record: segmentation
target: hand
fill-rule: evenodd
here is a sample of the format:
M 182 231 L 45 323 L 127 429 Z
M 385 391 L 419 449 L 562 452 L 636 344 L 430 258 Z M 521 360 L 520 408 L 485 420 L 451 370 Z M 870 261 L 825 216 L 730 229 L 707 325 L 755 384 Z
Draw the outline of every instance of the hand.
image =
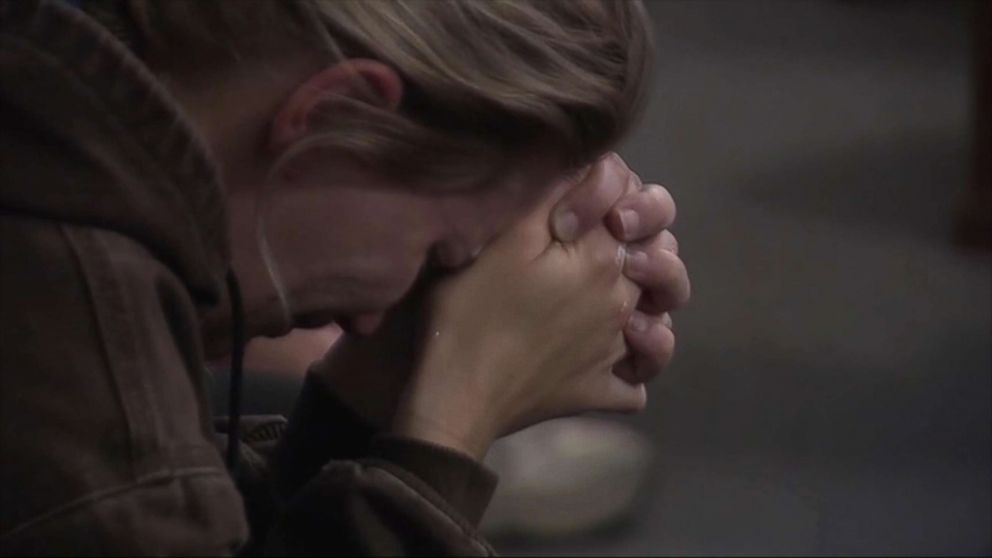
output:
M 419 281 L 399 304 L 388 312 L 380 325 L 371 336 L 344 334 L 324 356 L 310 367 L 308 373 L 322 383 L 353 411 L 378 430 L 387 428 L 393 418 L 397 402 L 419 358 L 425 309 L 425 297 L 432 279 L 425 276 Z
M 582 237 L 589 230 L 605 222 L 617 240 L 628 243 L 628 256 L 624 271 L 627 276 L 641 287 L 645 293 L 625 330 L 631 355 L 615 367 L 614 373 L 633 383 L 646 382 L 658 374 L 669 362 L 674 352 L 674 337 L 669 312 L 686 304 L 690 293 L 690 284 L 685 266 L 678 256 L 678 241 L 667 229 L 675 221 L 676 211 L 674 200 L 665 188 L 656 184 L 642 185 L 640 178 L 630 170 L 618 155 L 610 154 L 593 165 L 583 181 L 560 201 L 552 214 L 551 227 L 556 239 L 567 241 Z
M 393 425 L 397 433 L 445 445 L 481 458 L 495 438 L 548 418 L 592 410 L 637 411 L 647 402 L 644 387 L 626 382 L 610 372 L 613 365 L 626 354 L 623 330 L 640 292 L 621 272 L 625 252 L 604 226 L 591 231 L 572 244 L 554 243 L 547 225 L 551 204 L 563 194 L 560 187 L 542 206 L 491 244 L 471 267 L 439 283 L 431 299 L 431 317 L 424 338 L 424 354 L 401 399 Z

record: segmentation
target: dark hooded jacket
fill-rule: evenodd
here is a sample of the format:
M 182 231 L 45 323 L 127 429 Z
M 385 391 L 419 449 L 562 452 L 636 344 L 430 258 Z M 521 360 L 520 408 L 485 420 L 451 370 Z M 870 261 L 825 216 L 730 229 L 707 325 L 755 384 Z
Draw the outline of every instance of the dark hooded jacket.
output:
M 222 460 L 223 431 L 218 435 L 207 395 L 211 374 L 205 366 L 199 326 L 202 314 L 223 299 L 229 263 L 224 193 L 206 148 L 177 104 L 133 51 L 76 3 L 32 0 L 0 0 L 0 554 L 227 554 L 239 552 L 325 554 L 493 554 L 474 529 L 494 488 L 495 477 L 467 456 L 414 440 L 378 434 L 315 382 L 306 382 L 291 417 L 245 417 L 240 433 L 240 467 L 232 477 Z

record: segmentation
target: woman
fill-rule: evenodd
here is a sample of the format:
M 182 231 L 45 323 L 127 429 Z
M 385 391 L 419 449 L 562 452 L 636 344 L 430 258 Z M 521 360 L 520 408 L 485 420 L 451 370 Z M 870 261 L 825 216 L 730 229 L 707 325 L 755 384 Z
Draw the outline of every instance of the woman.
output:
M 492 549 L 473 532 L 495 480 L 477 462 L 495 437 L 549 417 L 597 409 L 639 410 L 645 402 L 643 383 L 668 360 L 673 340 L 662 313 L 686 300 L 688 282 L 665 228 L 675 210 L 660 187 L 639 192 L 639 181 L 615 156 L 601 157 L 626 130 L 638 106 L 649 43 L 640 5 L 614 2 L 252 2 L 154 2 L 142 0 L 0 2 L 2 274 L 2 510 L 0 536 L 3 553 L 196 553 L 265 552 L 488 554 Z M 319 326 L 334 321 L 367 339 L 315 366 L 290 420 L 244 421 L 231 482 L 211 432 L 204 359 L 240 353 L 242 336 L 279 335 L 296 326 Z M 629 193 L 610 214 L 611 232 L 597 223 L 623 192 Z M 425 295 L 406 296 L 420 276 Z M 424 337 L 405 334 L 415 318 Z M 635 310 L 642 287 L 649 298 Z

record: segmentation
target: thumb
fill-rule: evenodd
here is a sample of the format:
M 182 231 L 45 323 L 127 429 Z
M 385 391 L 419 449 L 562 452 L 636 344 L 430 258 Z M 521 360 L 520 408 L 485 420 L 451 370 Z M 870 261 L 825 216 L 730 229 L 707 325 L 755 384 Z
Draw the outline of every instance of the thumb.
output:
M 544 252 L 554 239 L 548 224 L 551 213 L 558 203 L 574 189 L 575 182 L 567 180 L 560 180 L 544 196 L 537 205 L 511 227 L 492 242 L 486 249 L 490 252 L 497 252 L 504 248 L 511 249 L 528 259 L 536 256 Z
M 551 214 L 551 229 L 553 237 L 562 242 L 569 242 L 581 237 L 590 229 L 602 223 L 607 213 L 626 191 L 628 180 L 626 167 L 615 154 L 609 154 L 599 160 L 585 171 L 585 176 L 576 184 L 559 200 Z

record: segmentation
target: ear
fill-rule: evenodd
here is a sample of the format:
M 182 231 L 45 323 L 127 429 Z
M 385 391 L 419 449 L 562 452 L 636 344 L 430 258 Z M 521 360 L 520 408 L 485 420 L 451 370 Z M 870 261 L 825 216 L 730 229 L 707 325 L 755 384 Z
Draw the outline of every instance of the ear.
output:
M 379 61 L 368 59 L 348 59 L 323 69 L 310 77 L 294 90 L 280 108 L 273 121 L 270 133 L 270 142 L 273 149 L 280 150 L 307 135 L 315 115 L 322 105 L 343 97 L 359 101 L 391 111 L 396 110 L 400 103 L 403 90 L 402 79 L 392 67 Z

